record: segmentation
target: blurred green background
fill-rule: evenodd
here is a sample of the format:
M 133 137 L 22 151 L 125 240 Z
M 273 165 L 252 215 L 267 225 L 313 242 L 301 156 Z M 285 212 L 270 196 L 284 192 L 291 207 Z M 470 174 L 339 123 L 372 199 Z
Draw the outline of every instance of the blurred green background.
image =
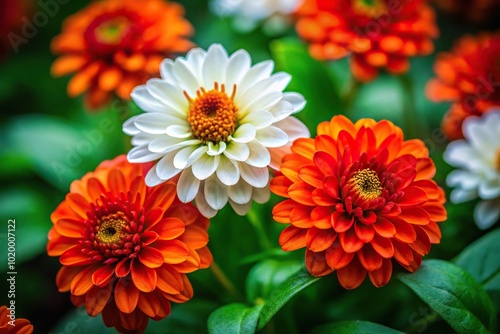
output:
M 105 328 L 100 317 L 90 319 L 82 309 L 74 309 L 67 294 L 58 293 L 55 283 L 55 276 L 60 266 L 57 258 L 49 258 L 45 252 L 47 233 L 51 226 L 50 214 L 67 192 L 71 181 L 94 169 L 100 162 L 126 152 L 129 139 L 120 131 L 123 121 L 139 110 L 131 103 L 116 101 L 98 113 L 90 113 L 83 109 L 82 98 L 70 99 L 65 92 L 69 78 L 52 78 L 49 67 L 55 58 L 49 47 L 51 39 L 60 32 L 62 22 L 66 17 L 84 7 L 89 1 L 71 1 L 60 5 L 55 15 L 15 52 L 11 49 L 0 64 L 0 222 L 1 273 L 6 273 L 6 243 L 7 219 L 15 219 L 17 244 L 16 316 L 30 319 L 35 327 L 35 333 L 111 333 L 115 331 Z M 361 86 L 355 95 L 348 101 L 344 98 L 352 82 L 347 60 L 321 64 L 312 59 L 292 28 L 277 36 L 268 36 L 260 28 L 246 34 L 235 31 L 229 19 L 217 17 L 210 12 L 206 0 L 182 0 L 188 20 L 195 26 L 194 42 L 204 48 L 215 42 L 220 43 L 231 53 L 243 47 L 250 53 L 254 62 L 272 58 L 278 70 L 289 72 L 294 77 L 287 90 L 301 92 L 309 102 L 299 116 L 314 133 L 317 124 L 339 113 L 345 114 L 354 120 L 364 117 L 390 120 L 427 143 L 437 167 L 436 181 L 444 187 L 444 180 L 451 168 L 442 161 L 442 153 L 447 143 L 438 128 L 448 105 L 431 103 L 424 95 L 424 85 L 433 75 L 432 67 L 435 55 L 411 59 L 412 69 L 405 77 L 395 77 L 383 74 L 375 81 Z M 361 319 L 376 322 L 408 332 L 452 332 L 443 321 L 432 322 L 432 311 L 408 289 L 395 279 L 382 289 L 377 289 L 367 282 L 354 291 L 343 291 L 333 275 L 323 279 L 298 295 L 281 310 L 265 331 L 280 333 L 304 333 L 326 322 Z M 265 298 L 275 286 L 303 265 L 303 251 L 284 253 L 279 249 L 278 236 L 283 226 L 272 221 L 271 209 L 278 199 L 274 197 L 267 205 L 254 205 L 250 217 L 238 217 L 226 208 L 213 219 L 210 228 L 210 246 L 216 262 L 235 284 L 241 295 L 239 301 L 252 303 L 259 298 Z M 236 299 L 222 289 L 208 269 L 190 275 L 195 291 L 195 297 L 184 305 L 173 305 L 171 316 L 160 322 L 150 322 L 148 333 L 201 333 L 206 331 L 207 318 L 213 310 Z M 483 235 L 471 220 L 475 202 L 456 206 L 448 204 L 449 220 L 441 225 L 443 233 L 441 244 L 434 246 L 428 258 L 451 259 L 472 242 Z M 456 39 L 466 33 L 476 33 L 480 28 L 452 20 L 438 11 L 441 35 L 436 44 L 436 51 L 448 50 Z M 408 129 L 406 115 L 415 111 L 417 121 Z M 6 288 L 0 291 L 0 306 L 7 303 Z M 28 20 L 40 9 L 33 0 L 33 11 L 27 16 Z M 263 238 L 254 226 L 262 229 L 267 238 Z

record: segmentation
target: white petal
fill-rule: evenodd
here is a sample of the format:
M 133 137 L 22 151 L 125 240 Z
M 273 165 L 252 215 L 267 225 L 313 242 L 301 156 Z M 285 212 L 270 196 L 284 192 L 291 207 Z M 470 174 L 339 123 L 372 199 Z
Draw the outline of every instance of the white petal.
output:
M 192 169 L 193 173 L 197 178 L 201 180 L 205 180 L 213 174 L 217 168 L 220 160 L 220 156 L 215 156 L 203 155 L 192 165 Z
M 477 188 L 479 183 L 481 180 L 479 176 L 471 173 L 467 171 L 459 170 L 454 170 L 447 176 L 446 181 L 447 185 L 451 187 L 459 186 L 466 190 L 471 190 Z
M 190 168 L 182 172 L 177 185 L 177 191 L 179 200 L 185 203 L 190 202 L 194 200 L 199 190 L 200 184 L 200 180 L 195 177 L 192 172 Z
M 173 163 L 174 167 L 180 169 L 184 169 L 191 166 L 195 162 L 202 156 L 206 153 L 208 147 L 204 146 L 199 147 L 193 146 L 188 146 L 178 151 L 178 152 L 174 158 Z
M 274 77 L 270 77 L 257 82 L 251 87 L 238 97 L 235 98 L 235 102 L 239 109 L 238 114 L 242 117 L 247 116 L 245 115 L 251 111 L 249 107 L 254 101 L 259 100 L 269 93 L 273 91 L 272 86 L 276 83 Z
M 293 110 L 294 113 L 301 111 L 305 107 L 306 103 L 306 101 L 302 95 L 298 93 L 292 92 L 285 92 L 282 99 L 292 104 L 294 109 Z
M 273 108 L 282 100 L 283 94 L 281 91 L 272 91 L 250 102 L 246 108 L 252 113 L 259 110 L 269 110 Z M 290 109 L 294 108 L 290 104 Z M 290 112 L 291 113 L 292 109 Z
M 221 182 L 227 186 L 231 186 L 237 183 L 240 178 L 240 175 L 237 163 L 230 160 L 225 156 L 221 154 L 220 159 L 219 166 L 216 171 L 216 174 Z
M 196 205 L 198 209 L 203 216 L 207 218 L 212 218 L 217 214 L 218 210 L 215 210 L 209 206 L 205 198 L 204 191 L 203 192 L 204 186 L 203 182 L 200 187 L 201 188 L 196 197 L 195 200 Z
M 236 95 L 236 99 L 243 94 L 243 93 L 257 82 L 263 79 L 268 78 L 273 70 L 274 66 L 274 61 L 268 60 L 259 63 L 255 65 L 249 70 L 246 73 L 239 83 L 238 88 Z
M 153 187 L 166 181 L 167 180 L 162 180 L 162 179 L 158 177 L 156 169 L 157 164 L 155 164 L 148 172 L 145 178 L 145 182 L 148 187 Z
M 249 123 L 245 123 L 238 127 L 231 137 L 235 142 L 240 143 L 247 143 L 254 140 L 256 135 L 256 129 L 254 125 Z
M 202 84 L 202 69 L 205 57 L 206 57 L 207 52 L 204 50 L 200 48 L 193 48 L 188 52 L 186 56 L 186 60 L 188 64 L 188 66 L 196 77 L 201 87 Z
M 172 59 L 166 58 L 161 62 L 160 67 L 160 72 L 162 79 L 171 82 L 175 77 L 173 69 L 174 65 L 174 61 Z
M 266 186 L 269 180 L 269 171 L 267 167 L 263 168 L 259 168 L 251 166 L 245 163 L 239 163 L 239 168 L 241 177 L 253 187 L 262 188 Z
M 240 180 L 238 183 L 230 187 L 228 187 L 227 191 L 229 198 L 233 201 L 238 204 L 243 204 L 247 203 L 251 201 L 252 193 L 252 186 L 243 180 Z
M 253 189 L 252 198 L 254 201 L 260 204 L 263 204 L 268 202 L 271 196 L 269 184 L 264 188 L 255 188 Z
M 184 95 L 180 88 L 170 83 L 163 81 L 159 79 L 154 78 L 147 81 L 146 86 L 150 94 L 155 97 L 164 104 L 168 106 L 173 109 L 181 115 L 187 115 L 189 104 L 187 99 Z
M 227 146 L 226 143 L 221 141 L 220 143 L 214 144 L 212 142 L 208 142 L 208 149 L 207 154 L 213 156 L 219 155 L 223 153 L 225 150 Z
M 227 147 L 224 153 L 225 156 L 232 160 L 241 161 L 245 161 L 248 157 L 250 153 L 249 149 L 247 144 L 243 143 L 238 143 L 233 140 L 227 144 Z
M 248 123 L 252 124 L 255 128 L 256 129 L 260 129 L 265 128 L 269 126 L 274 123 L 274 118 L 273 116 L 269 111 L 265 110 L 256 110 L 248 113 L 240 122 L 243 123 Z M 255 138 L 255 133 L 254 136 Z
M 167 135 L 165 135 L 154 139 L 149 143 L 148 148 L 151 152 L 159 153 L 163 153 L 165 152 L 173 146 L 183 142 L 185 141 L 182 139 L 171 137 Z
M 164 135 L 155 135 L 143 132 L 140 132 L 132 137 L 131 143 L 135 146 L 141 146 L 145 145 L 146 146 L 153 140 L 161 137 Z
M 141 146 L 137 146 L 133 148 L 128 152 L 127 157 L 128 161 L 132 163 L 142 163 L 147 162 L 154 161 L 162 157 L 162 154 L 155 153 L 150 151 L 147 146 L 148 145 L 145 145 Z
M 497 178 L 492 180 L 483 179 L 479 184 L 478 191 L 479 197 L 480 197 L 487 200 L 494 199 L 500 196 L 500 179 Z
M 167 180 L 175 176 L 183 170 L 179 169 L 178 169 L 174 167 L 173 162 L 174 157 L 177 152 L 169 152 L 158 162 L 156 166 L 156 170 L 158 177 L 164 180 Z
M 268 149 L 260 143 L 254 141 L 247 144 L 250 150 L 250 154 L 246 162 L 250 165 L 256 167 L 267 167 L 271 162 L 271 156 Z
M 225 80 L 227 92 L 229 96 L 232 94 L 232 89 L 234 84 L 238 84 L 245 74 L 250 68 L 251 64 L 251 58 L 247 51 L 243 50 L 239 50 L 232 54 L 228 61 L 226 68 L 226 80 Z
M 227 60 L 227 53 L 225 49 L 219 44 L 212 44 L 209 48 L 204 62 L 202 71 L 203 75 L 203 81 L 205 89 L 211 88 L 215 82 L 222 84 L 225 77 L 226 66 Z
M 128 120 L 123 123 L 123 127 L 122 128 L 124 133 L 128 135 L 135 135 L 141 132 L 135 125 L 134 122 L 137 117 L 138 116 L 135 116 L 128 119 Z
M 136 117 L 134 124 L 138 129 L 147 133 L 154 134 L 165 134 L 167 126 L 173 123 L 175 124 L 182 121 L 178 118 L 168 114 L 160 113 L 144 113 Z
M 498 221 L 500 216 L 500 199 L 492 200 L 480 201 L 477 205 L 474 211 L 474 218 L 477 225 L 480 229 L 486 229 L 490 227 Z
M 205 199 L 209 205 L 211 207 L 216 210 L 222 209 L 226 204 L 228 200 L 227 187 L 218 181 L 218 177 L 210 177 L 205 181 L 204 190 Z
M 286 88 L 290 81 L 291 81 L 292 77 L 290 74 L 283 72 L 279 72 L 274 74 L 270 77 L 274 79 L 274 83 L 272 87 L 272 89 L 278 91 L 282 91 Z
M 271 156 L 271 160 L 270 167 L 275 170 L 280 170 L 280 165 L 281 167 L 283 157 L 286 155 L 291 153 L 291 148 L 292 144 L 291 143 L 277 148 L 268 148 L 269 151 Z
M 298 119 L 292 116 L 290 116 L 274 124 L 277 127 L 286 132 L 288 136 L 289 142 L 292 142 L 299 138 L 308 138 L 311 136 L 309 130 L 304 123 L 303 123 Z
M 477 117 L 472 117 L 466 121 L 468 122 L 464 122 L 463 127 L 464 136 L 478 152 L 495 152 L 498 141 L 498 134 L 490 133 L 488 124 L 484 123 L 485 119 L 484 120 Z
M 166 106 L 150 94 L 145 85 L 141 85 L 134 88 L 131 94 L 131 97 L 136 104 L 138 105 L 141 110 L 148 112 L 164 112 L 167 108 Z
M 186 61 L 181 58 L 178 58 L 175 63 L 173 67 L 173 71 L 177 80 L 177 81 L 186 92 L 192 98 L 196 97 L 196 91 L 203 85 L 199 81 L 197 77 L 192 71 Z
M 229 201 L 229 202 L 234 211 L 239 215 L 242 216 L 246 215 L 250 209 L 252 203 L 250 200 L 248 203 L 242 204 L 238 204 L 230 200 Z
M 262 144 L 267 147 L 278 147 L 288 144 L 289 140 L 287 133 L 280 129 L 274 126 L 270 126 L 270 127 L 258 130 L 257 132 L 256 139 Z
M 293 112 L 293 106 L 290 102 L 282 100 L 269 110 L 273 115 L 275 123 L 276 122 L 280 121 L 290 116 Z
M 461 167 L 473 170 L 481 170 L 485 168 L 488 164 L 488 162 L 484 160 L 484 157 L 478 153 L 478 151 L 470 146 L 465 140 L 457 140 L 450 143 L 447 147 L 444 153 L 443 157 L 446 162 L 451 165 L 455 167 Z
M 187 138 L 192 137 L 192 133 L 190 127 L 184 124 L 175 124 L 173 125 L 169 125 L 166 129 L 165 133 L 170 136 L 177 138 Z
M 450 195 L 450 201 L 455 204 L 457 204 L 469 201 L 474 199 L 477 198 L 477 191 L 475 190 L 465 190 L 458 188 L 452 191 Z

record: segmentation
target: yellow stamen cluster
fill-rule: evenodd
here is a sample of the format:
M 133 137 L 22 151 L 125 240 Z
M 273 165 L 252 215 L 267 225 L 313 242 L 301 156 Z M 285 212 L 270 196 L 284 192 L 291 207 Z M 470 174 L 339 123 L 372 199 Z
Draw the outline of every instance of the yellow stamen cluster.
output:
M 98 228 L 96 235 L 96 239 L 100 241 L 101 243 L 106 244 L 117 244 L 122 238 L 122 229 L 126 222 L 121 219 L 117 219 L 109 217 L 106 217 L 102 222 Z
M 365 15 L 372 18 L 379 18 L 382 14 L 387 12 L 386 9 L 387 9 L 384 0 L 355 0 L 352 4 L 352 9 L 356 14 Z
M 102 43 L 108 44 L 112 45 L 119 44 L 126 33 L 130 25 L 129 20 L 123 17 L 119 17 L 106 21 L 101 24 L 95 29 L 95 33 L 96 39 Z
M 190 102 L 190 106 L 188 114 L 188 119 L 194 137 L 204 142 L 211 142 L 216 144 L 222 141 L 226 141 L 230 135 L 234 133 L 236 126 L 236 117 L 237 109 L 233 101 L 236 91 L 236 85 L 234 85 L 233 92 L 230 98 L 225 92 L 225 86 L 222 84 L 219 91 L 219 84 L 216 82 L 213 90 L 207 91 L 202 87 L 197 92 L 197 97 L 193 100 L 185 91 L 184 94 Z
M 358 171 L 353 175 L 349 181 L 352 187 L 357 193 L 359 197 L 365 200 L 372 200 L 377 198 L 381 196 L 382 192 L 382 188 L 380 180 L 376 172 L 368 168 Z

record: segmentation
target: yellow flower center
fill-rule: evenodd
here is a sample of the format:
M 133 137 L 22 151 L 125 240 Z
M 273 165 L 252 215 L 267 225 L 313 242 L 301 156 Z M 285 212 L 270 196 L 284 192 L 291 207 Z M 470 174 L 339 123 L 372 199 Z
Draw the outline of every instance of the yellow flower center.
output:
M 236 126 L 236 117 L 237 109 L 233 101 L 236 91 L 236 84 L 234 87 L 232 95 L 228 96 L 225 91 L 225 86 L 222 84 L 219 91 L 219 84 L 215 81 L 213 90 L 207 91 L 202 87 L 196 92 L 197 96 L 194 100 L 184 91 L 184 94 L 190 103 L 188 118 L 191 128 L 194 137 L 206 143 L 210 141 L 215 144 L 221 141 L 226 141 L 228 137 L 234 133 Z
M 355 0 L 352 5 L 352 8 L 355 13 L 361 15 L 365 15 L 372 18 L 378 18 L 381 14 L 385 12 L 387 8 L 384 0 Z
M 368 168 L 361 170 L 356 172 L 349 181 L 352 187 L 357 193 L 359 197 L 365 200 L 372 200 L 377 198 L 381 196 L 382 192 L 382 188 L 380 180 L 376 172 Z
M 104 217 L 102 222 L 98 228 L 96 235 L 96 239 L 105 244 L 117 244 L 121 240 L 123 235 L 122 230 L 125 224 L 125 221 L 121 219 L 117 219 L 110 217 Z
M 95 29 L 95 33 L 96 39 L 100 42 L 104 44 L 113 45 L 119 44 L 125 36 L 130 25 L 130 21 L 124 17 L 117 17 L 106 21 L 102 23 Z

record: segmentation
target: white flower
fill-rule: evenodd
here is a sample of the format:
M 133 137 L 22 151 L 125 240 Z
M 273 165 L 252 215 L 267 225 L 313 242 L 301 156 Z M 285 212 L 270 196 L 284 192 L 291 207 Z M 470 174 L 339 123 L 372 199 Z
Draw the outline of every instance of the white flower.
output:
M 280 31 L 287 25 L 287 17 L 294 12 L 302 0 L 213 0 L 211 6 L 213 10 L 217 15 L 234 17 L 234 24 L 237 29 L 243 31 L 248 31 L 254 29 L 258 23 L 264 21 L 266 27 L 271 33 L 273 30 Z
M 269 199 L 269 166 L 277 169 L 283 156 L 290 151 L 291 142 L 297 138 L 311 136 L 303 123 L 291 115 L 303 109 L 305 102 L 303 96 L 297 93 L 283 91 L 292 77 L 285 73 L 272 74 L 274 63 L 270 60 L 251 66 L 251 58 L 246 51 L 240 50 L 229 56 L 220 44 L 213 44 L 207 51 L 197 48 L 190 51 L 185 58 L 165 59 L 161 65 L 161 79 L 151 79 L 144 85 L 136 87 L 131 95 L 136 104 L 145 112 L 126 121 L 123 126 L 124 132 L 132 136 L 133 147 L 128 154 L 128 160 L 133 163 L 158 161 L 146 176 L 146 185 L 154 186 L 179 175 L 177 190 L 179 199 L 185 203 L 194 200 L 204 216 L 212 217 L 229 202 L 236 212 L 241 215 L 246 214 L 253 200 L 262 204 Z
M 464 121 L 462 129 L 466 140 L 458 140 L 450 143 L 444 153 L 445 161 L 451 165 L 460 168 L 450 173 L 447 178 L 447 184 L 451 187 L 457 187 L 452 192 L 450 198 L 453 203 L 459 203 L 474 199 L 478 197 L 482 199 L 476 207 L 474 213 L 475 221 L 479 228 L 486 229 L 493 225 L 500 218 L 500 109 L 492 109 L 481 117 L 471 116 Z

